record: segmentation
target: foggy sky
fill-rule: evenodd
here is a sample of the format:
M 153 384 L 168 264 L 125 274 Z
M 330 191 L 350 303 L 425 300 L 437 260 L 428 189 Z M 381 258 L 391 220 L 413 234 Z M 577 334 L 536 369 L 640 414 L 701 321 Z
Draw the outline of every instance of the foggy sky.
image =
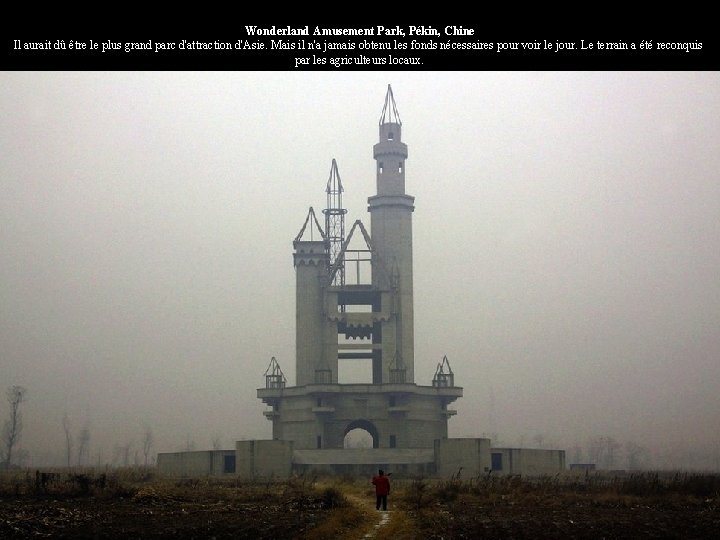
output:
M 276 356 L 291 385 L 295 383 L 293 242 L 311 205 L 322 210 L 331 160 L 336 159 L 345 189 L 348 225 L 360 218 L 368 226 L 367 199 L 375 191 L 375 163 L 371 154 L 387 84 L 392 83 L 407 145 L 406 190 L 414 197 L 415 383 L 429 385 L 437 364 L 446 354 L 465 396 L 452 405 L 459 413 L 449 421 L 451 437 L 497 433 L 500 443 L 531 445 L 538 434 L 547 446 L 568 449 L 598 435 L 648 446 L 657 465 L 719 467 L 720 458 L 720 75 L 716 72 L 314 72 L 4 72 L 0 82 L 0 391 L 16 383 L 28 388 L 21 447 L 29 450 L 33 465 L 64 462 L 63 415 L 71 420 L 74 432 L 90 426 L 91 462 L 110 461 L 116 445 L 139 445 L 144 426 L 152 427 L 156 451 L 209 448 L 215 435 L 230 449 L 236 439 L 271 438 L 271 427 L 255 394 L 271 357 Z M 5 420 L 9 406 L 1 401 L 0 419 Z

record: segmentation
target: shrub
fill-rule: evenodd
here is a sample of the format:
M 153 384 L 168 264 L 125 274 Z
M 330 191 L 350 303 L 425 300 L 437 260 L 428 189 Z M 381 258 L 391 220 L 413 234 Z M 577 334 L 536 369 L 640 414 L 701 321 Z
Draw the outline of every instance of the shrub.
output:
M 333 487 L 330 487 L 323 489 L 320 495 L 321 503 L 321 508 L 326 509 L 343 508 L 347 507 L 349 503 L 343 494 L 337 489 Z

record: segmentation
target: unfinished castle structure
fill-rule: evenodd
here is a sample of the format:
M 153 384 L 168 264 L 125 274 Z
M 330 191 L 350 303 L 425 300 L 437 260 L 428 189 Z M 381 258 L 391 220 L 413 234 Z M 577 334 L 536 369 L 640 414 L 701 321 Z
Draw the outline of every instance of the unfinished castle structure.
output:
M 361 428 L 371 434 L 373 448 L 432 449 L 435 440 L 448 438 L 448 417 L 456 413 L 447 406 L 462 395 L 462 388 L 456 387 L 447 359 L 443 361 L 431 384 L 420 386 L 414 380 L 412 220 L 415 199 L 405 192 L 405 164 L 409 151 L 402 139 L 402 125 L 389 87 L 379 126 L 379 141 L 372 149 L 376 163 L 376 194 L 369 197 L 370 231 L 359 220 L 354 223 L 346 236 L 342 200 L 343 186 L 334 160 L 326 189 L 328 206 L 324 211 L 324 227 L 311 208 L 293 245 L 296 276 L 296 386 L 288 387 L 275 361 L 266 375 L 266 387 L 258 390 L 258 395 L 271 409 L 264 414 L 272 421 L 273 440 L 292 440 L 294 449 L 342 449 L 344 439 L 350 430 Z M 372 381 L 365 384 L 339 384 L 338 379 L 339 363 L 359 361 L 371 362 Z M 350 245 L 360 243 L 359 249 L 350 249 Z
M 389 85 L 379 121 L 379 138 L 373 149 L 376 173 L 376 193 L 368 198 L 369 230 L 359 219 L 346 229 L 342 182 L 334 159 L 326 187 L 327 203 L 320 220 L 312 207 L 292 245 L 296 277 L 296 384 L 290 387 L 278 361 L 273 356 L 265 374 L 265 385 L 256 394 L 267 406 L 264 414 L 272 424 L 272 440 L 238 441 L 234 450 L 158 454 L 158 466 L 166 474 L 232 474 L 249 478 L 287 475 L 309 471 L 332 473 L 370 473 L 379 468 L 406 474 L 448 476 L 461 469 L 469 476 L 492 470 L 503 472 L 541 473 L 565 469 L 564 451 L 529 449 L 492 449 L 489 438 L 448 438 L 448 421 L 457 411 L 448 407 L 463 395 L 446 356 L 439 360 L 433 379 L 425 385 L 415 383 L 414 356 L 412 218 L 415 200 L 406 191 L 405 173 L 408 148 L 402 137 L 402 123 Z M 345 384 L 338 379 L 342 362 L 368 362 L 371 381 Z M 356 428 L 368 432 L 372 440 L 372 448 L 344 448 L 346 435 Z

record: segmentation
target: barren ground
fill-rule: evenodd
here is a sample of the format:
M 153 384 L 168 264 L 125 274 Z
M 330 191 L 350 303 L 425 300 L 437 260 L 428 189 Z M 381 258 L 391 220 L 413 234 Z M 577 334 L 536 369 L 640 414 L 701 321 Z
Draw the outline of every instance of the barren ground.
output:
M 0 485 L 0 538 L 160 538 L 345 539 L 378 538 L 409 539 L 500 538 L 583 538 L 660 538 L 705 539 L 718 537 L 720 530 L 720 475 L 669 475 L 662 477 L 649 473 L 622 478 L 562 478 L 526 479 L 515 477 L 441 481 L 397 478 L 393 483 L 388 514 L 375 511 L 373 490 L 367 478 L 296 478 L 286 482 L 242 482 L 230 480 L 174 480 L 157 478 L 147 471 L 110 471 L 102 475 L 92 472 L 35 476 L 34 470 L 3 476 Z

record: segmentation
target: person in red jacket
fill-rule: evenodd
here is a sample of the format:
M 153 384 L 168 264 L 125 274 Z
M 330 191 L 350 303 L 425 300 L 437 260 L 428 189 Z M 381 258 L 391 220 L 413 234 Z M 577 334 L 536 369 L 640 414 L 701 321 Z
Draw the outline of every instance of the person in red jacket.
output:
M 383 511 L 387 511 L 387 498 L 390 491 L 390 484 L 389 477 L 384 475 L 384 471 L 380 469 L 377 475 L 373 476 L 371 482 L 375 485 L 376 499 L 376 509 L 380 511 L 381 505 Z

